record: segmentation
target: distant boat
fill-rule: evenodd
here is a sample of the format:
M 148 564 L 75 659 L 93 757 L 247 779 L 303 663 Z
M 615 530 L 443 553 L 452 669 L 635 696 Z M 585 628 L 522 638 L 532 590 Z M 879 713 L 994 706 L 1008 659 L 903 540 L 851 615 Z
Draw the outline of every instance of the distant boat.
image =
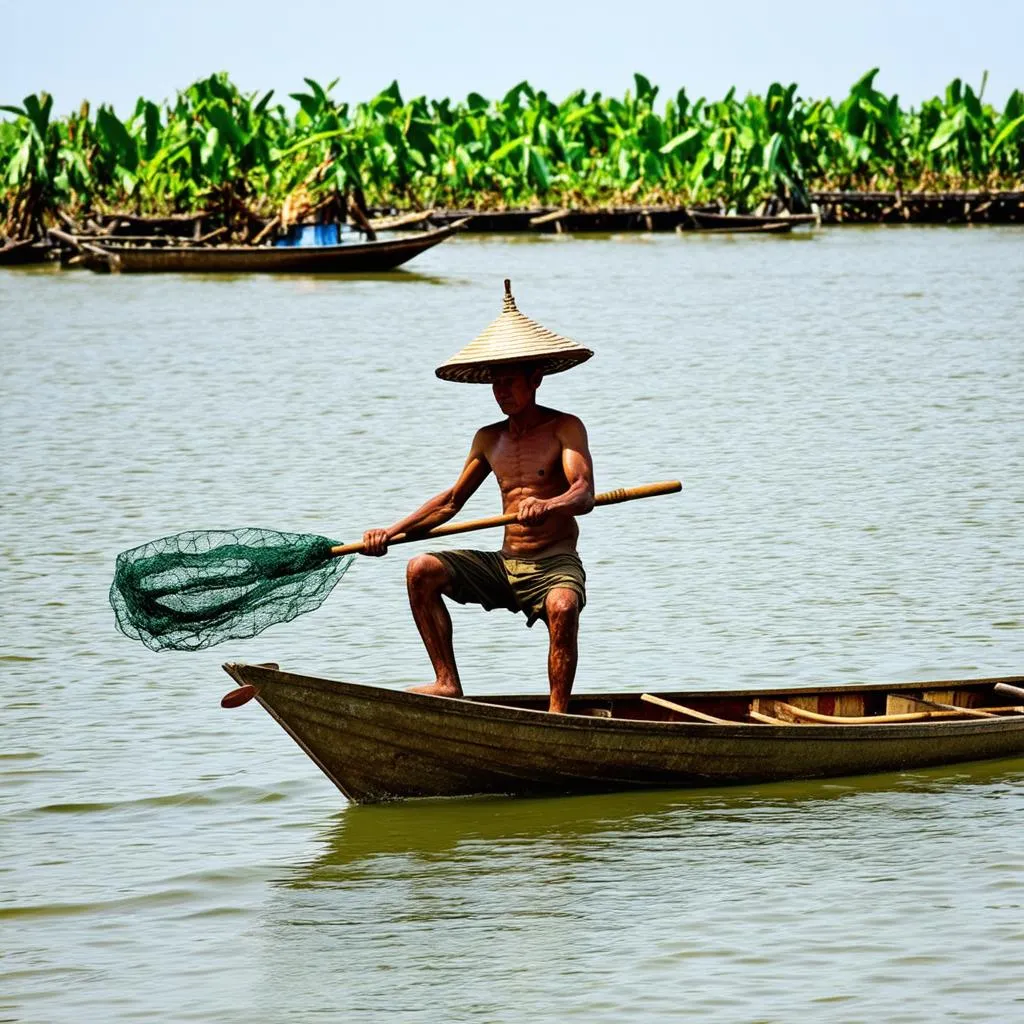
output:
M 1024 756 L 1024 677 L 976 680 L 701 692 L 578 694 L 571 698 L 568 714 L 548 714 L 548 696 L 530 695 L 443 698 L 281 672 L 276 665 L 230 664 L 223 667 L 239 685 L 221 703 L 232 708 L 254 697 L 351 801 L 365 803 L 404 798 L 496 794 L 553 794 L 663 787 L 695 787 L 913 770 L 936 764 Z
M 698 229 L 702 231 L 787 233 L 797 226 L 816 223 L 818 218 L 813 214 L 774 215 L 730 214 L 712 213 L 690 208 L 688 213 Z
M 317 244 L 249 246 L 192 246 L 168 245 L 146 246 L 119 244 L 92 238 L 78 240 L 85 253 L 84 262 L 89 269 L 99 272 L 144 273 L 173 272 L 224 273 L 365 273 L 391 270 L 450 238 L 466 221 L 459 221 L 447 227 L 394 240 L 324 245 Z
M 20 241 L 9 241 L 5 244 L 0 246 L 0 266 L 13 266 L 34 264 L 44 262 L 48 257 L 52 247 L 48 243 L 31 240 L 24 240 Z

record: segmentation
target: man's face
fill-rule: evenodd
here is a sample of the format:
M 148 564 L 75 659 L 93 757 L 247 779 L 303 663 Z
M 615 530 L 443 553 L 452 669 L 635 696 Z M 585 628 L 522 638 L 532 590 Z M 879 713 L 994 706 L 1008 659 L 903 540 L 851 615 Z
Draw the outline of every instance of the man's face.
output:
M 534 402 L 542 374 L 538 371 L 510 366 L 497 368 L 492 375 L 492 390 L 496 401 L 504 414 L 515 415 L 525 410 Z

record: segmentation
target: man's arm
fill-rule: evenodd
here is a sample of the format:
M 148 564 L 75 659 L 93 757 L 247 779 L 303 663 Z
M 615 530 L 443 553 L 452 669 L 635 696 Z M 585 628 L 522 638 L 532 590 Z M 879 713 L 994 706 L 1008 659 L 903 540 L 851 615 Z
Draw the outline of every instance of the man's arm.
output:
M 594 508 L 594 472 L 586 430 L 582 422 L 576 416 L 565 416 L 555 433 L 562 445 L 562 468 L 569 486 L 565 492 L 550 499 L 526 498 L 519 504 L 517 521 L 528 524 L 541 522 L 552 512 L 574 516 L 585 515 Z
M 446 522 L 455 516 L 490 473 L 491 467 L 486 454 L 486 429 L 481 429 L 475 436 L 468 458 L 459 477 L 453 486 L 429 499 L 422 507 L 385 530 L 379 529 L 369 530 L 363 535 L 364 554 L 375 556 L 385 555 L 390 541 L 398 533 L 422 533 Z

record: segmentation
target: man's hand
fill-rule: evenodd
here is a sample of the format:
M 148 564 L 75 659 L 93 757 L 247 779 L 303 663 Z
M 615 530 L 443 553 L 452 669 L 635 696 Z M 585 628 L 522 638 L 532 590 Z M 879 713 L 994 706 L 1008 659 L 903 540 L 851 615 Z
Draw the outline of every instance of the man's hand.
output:
M 388 534 L 386 530 L 380 529 L 372 529 L 365 532 L 363 536 L 363 549 L 362 554 L 375 557 L 379 557 L 385 555 L 388 549 Z
M 530 496 L 523 499 L 517 510 L 517 522 L 529 525 L 541 523 L 546 519 L 549 513 L 548 501 Z

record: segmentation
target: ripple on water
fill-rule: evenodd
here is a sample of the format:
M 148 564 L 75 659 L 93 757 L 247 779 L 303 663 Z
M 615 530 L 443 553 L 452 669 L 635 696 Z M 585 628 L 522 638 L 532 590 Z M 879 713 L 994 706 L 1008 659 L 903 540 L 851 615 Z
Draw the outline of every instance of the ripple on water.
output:
M 423 256 L 417 271 L 363 280 L 227 279 L 0 273 L 0 387 L 4 432 L 2 706 L 0 1016 L 33 1021 L 459 1020 L 612 1021 L 1008 1021 L 1020 1018 L 1023 945 L 1019 822 L 1024 819 L 1024 761 L 715 792 L 617 794 L 561 800 L 486 800 L 350 809 L 266 714 L 222 712 L 222 660 L 275 661 L 322 675 L 398 686 L 421 680 L 425 662 L 404 602 L 404 557 L 362 565 L 318 612 L 221 651 L 156 656 L 115 633 L 106 594 L 117 552 L 184 529 L 253 523 L 333 536 L 357 536 L 370 524 L 392 522 L 455 478 L 474 429 L 494 418 L 490 391 L 439 383 L 430 371 L 497 313 L 501 278 L 511 275 L 526 313 L 596 349 L 587 366 L 544 382 L 543 398 L 587 420 L 601 489 L 682 476 L 683 494 L 589 515 L 582 529 L 590 597 L 583 621 L 579 688 L 599 691 L 1024 673 L 1019 592 L 1024 431 L 1019 399 L 1024 237 L 1020 230 L 894 232 L 847 229 L 799 241 L 649 237 L 605 240 L 462 238 Z M 463 679 L 472 693 L 544 690 L 545 638 L 508 615 L 453 610 Z M 467 518 L 493 513 L 497 494 L 488 482 L 464 509 Z

